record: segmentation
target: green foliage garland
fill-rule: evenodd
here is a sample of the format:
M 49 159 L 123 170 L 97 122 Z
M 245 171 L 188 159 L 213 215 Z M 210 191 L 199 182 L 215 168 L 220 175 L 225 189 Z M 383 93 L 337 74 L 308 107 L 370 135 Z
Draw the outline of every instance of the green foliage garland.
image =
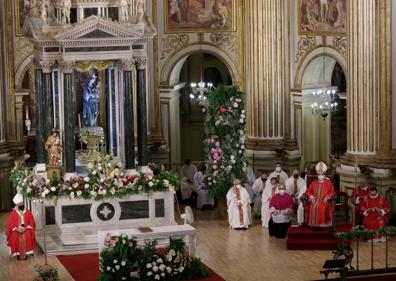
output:
M 396 227 L 392 226 L 387 227 L 375 230 L 354 230 L 347 232 L 343 233 L 339 233 L 337 234 L 338 238 L 343 240 L 347 239 L 356 238 L 369 238 L 373 237 L 377 235 L 392 235 L 396 234 Z
M 208 96 L 207 103 L 205 109 L 206 113 L 205 124 L 206 136 L 205 147 L 205 151 L 207 166 L 207 175 L 205 180 L 212 197 L 221 197 L 225 195 L 230 187 L 233 178 L 243 179 L 244 175 L 244 171 L 245 165 L 244 161 L 245 139 L 245 130 L 246 112 L 244 108 L 244 93 L 234 86 L 226 86 L 220 85 L 213 90 Z

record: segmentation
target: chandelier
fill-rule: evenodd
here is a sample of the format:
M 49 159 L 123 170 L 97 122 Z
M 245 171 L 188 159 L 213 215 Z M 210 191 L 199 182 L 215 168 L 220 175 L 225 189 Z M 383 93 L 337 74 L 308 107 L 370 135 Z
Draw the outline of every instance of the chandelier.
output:
M 197 82 L 192 82 L 190 85 L 192 91 L 190 94 L 190 98 L 192 102 L 195 102 L 202 103 L 207 99 L 207 95 L 211 92 L 213 88 L 213 84 L 210 82 L 204 82 L 203 79 L 203 71 L 202 64 L 203 58 L 201 58 L 200 61 L 200 73 L 201 77 L 200 82 L 196 83 Z
M 317 90 L 312 92 L 313 97 L 314 95 L 314 100 L 311 104 L 312 112 L 313 115 L 320 115 L 324 120 L 331 113 L 336 111 L 338 103 L 335 101 L 337 94 L 336 87 L 333 87 L 329 88 L 325 88 Z
M 201 80 L 199 83 L 192 82 L 190 86 L 191 86 L 192 91 L 190 94 L 190 98 L 192 101 L 199 102 L 205 101 L 209 92 L 213 89 L 213 84 L 209 82 L 206 83 Z

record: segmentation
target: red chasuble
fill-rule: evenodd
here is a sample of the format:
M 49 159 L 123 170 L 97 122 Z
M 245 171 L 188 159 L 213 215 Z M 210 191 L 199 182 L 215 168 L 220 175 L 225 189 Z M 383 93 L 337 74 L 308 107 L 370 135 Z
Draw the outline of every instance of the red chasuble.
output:
M 370 186 L 367 186 L 367 188 L 365 190 L 359 185 L 355 187 L 355 188 L 351 195 L 351 201 L 352 203 L 355 207 L 355 225 L 362 225 L 363 223 L 363 219 L 364 217 L 361 211 L 363 200 L 365 197 L 369 195 Z M 360 198 L 360 203 L 356 204 L 357 197 L 358 198 Z
M 35 246 L 35 222 L 32 213 L 28 210 L 23 211 L 25 212 L 20 212 L 14 209 L 10 214 L 9 218 L 7 222 L 7 226 L 6 233 L 10 254 L 14 256 L 19 255 L 23 259 L 27 254 L 32 254 Z M 23 224 L 26 230 L 22 233 L 19 233 L 16 229 Z
M 386 214 L 390 211 L 387 201 L 379 194 L 376 199 L 372 199 L 368 196 L 364 198 L 360 209 L 362 213 L 371 208 L 377 208 L 383 211 L 381 213 L 371 210 L 367 212 L 368 215 L 364 217 L 363 224 L 366 230 L 373 230 L 381 228 L 386 226 L 388 222 L 388 218 Z
M 335 196 L 335 193 L 333 185 L 329 179 L 325 179 L 320 184 L 317 179 L 310 184 L 308 189 L 305 194 L 309 197 L 313 196 L 315 200 L 308 202 L 307 215 L 307 225 L 315 227 L 329 227 L 332 225 L 333 213 L 333 208 L 331 199 Z

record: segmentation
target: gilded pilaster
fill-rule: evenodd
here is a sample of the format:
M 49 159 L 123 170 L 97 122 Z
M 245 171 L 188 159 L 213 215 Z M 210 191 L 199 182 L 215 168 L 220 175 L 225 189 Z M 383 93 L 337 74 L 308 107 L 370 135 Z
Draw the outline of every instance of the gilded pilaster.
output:
M 358 0 L 356 1 L 349 1 L 348 14 L 349 21 L 348 36 L 349 40 L 348 75 L 349 86 L 348 93 L 348 113 L 347 128 L 348 132 L 347 149 L 347 154 L 364 155 L 372 155 L 376 153 L 377 139 L 376 135 L 377 129 L 376 115 L 377 113 L 377 101 L 376 97 L 377 89 L 377 60 L 376 53 L 379 51 L 376 42 L 377 25 L 376 20 L 376 0 Z
M 245 67 L 247 123 L 247 156 L 251 159 L 259 157 L 266 160 L 264 165 L 273 168 L 273 163 L 267 158 L 272 158 L 273 162 L 285 157 L 278 152 L 285 149 L 290 138 L 290 99 L 289 90 L 290 72 L 289 33 L 290 1 L 284 0 L 248 0 L 244 1 L 245 9 L 245 42 L 246 46 L 245 57 Z

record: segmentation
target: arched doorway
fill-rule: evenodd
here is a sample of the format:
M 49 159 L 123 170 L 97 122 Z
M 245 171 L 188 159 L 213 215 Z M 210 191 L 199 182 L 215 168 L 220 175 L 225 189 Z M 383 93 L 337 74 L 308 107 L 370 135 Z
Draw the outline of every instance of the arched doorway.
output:
M 231 76 L 225 64 L 212 54 L 206 53 L 194 53 L 187 58 L 181 70 L 180 77 L 180 82 L 184 82 L 186 86 L 181 89 L 180 102 L 180 115 L 181 137 L 181 160 L 188 158 L 194 161 L 203 161 L 203 142 L 205 137 L 204 122 L 204 114 L 201 106 L 190 98 L 191 89 L 190 84 L 194 82 L 204 81 L 213 83 L 215 88 L 219 84 L 226 85 L 231 85 L 232 83 Z
M 200 81 L 211 82 L 216 86 L 221 84 L 226 85 L 232 85 L 235 75 L 224 61 L 221 55 L 218 56 L 213 52 L 200 49 L 187 54 L 174 63 L 173 69 L 169 72 L 168 81 L 170 87 L 164 87 L 160 89 L 161 93 L 161 109 L 163 129 L 163 134 L 169 146 L 169 156 L 170 166 L 176 169 L 178 164 L 187 158 L 198 162 L 203 160 L 203 142 L 205 137 L 204 122 L 204 114 L 199 103 L 191 101 L 190 95 L 192 90 L 191 83 Z
M 344 70 L 334 57 L 325 54 L 319 55 L 312 59 L 306 67 L 302 77 L 302 162 L 305 167 L 311 162 L 321 160 L 329 162 L 331 158 L 338 158 L 345 153 L 346 149 L 346 79 Z M 319 115 L 313 115 L 311 105 L 318 99 L 312 94 L 320 89 L 337 89 L 337 111 L 324 118 Z

